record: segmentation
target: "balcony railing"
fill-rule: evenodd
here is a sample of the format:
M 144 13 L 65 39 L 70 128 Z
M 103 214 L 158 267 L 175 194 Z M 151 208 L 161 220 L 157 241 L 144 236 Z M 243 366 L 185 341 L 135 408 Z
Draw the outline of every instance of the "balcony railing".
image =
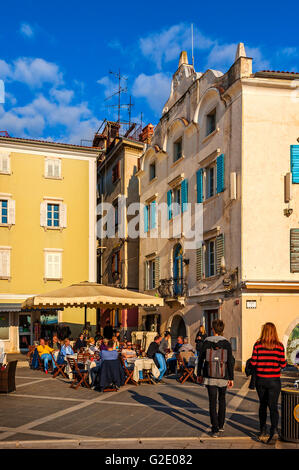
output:
M 162 279 L 160 280 L 160 284 L 158 288 L 158 291 L 161 297 L 166 298 L 173 298 L 184 297 L 187 295 L 188 287 L 186 280 L 183 278 L 171 278 L 167 279 Z

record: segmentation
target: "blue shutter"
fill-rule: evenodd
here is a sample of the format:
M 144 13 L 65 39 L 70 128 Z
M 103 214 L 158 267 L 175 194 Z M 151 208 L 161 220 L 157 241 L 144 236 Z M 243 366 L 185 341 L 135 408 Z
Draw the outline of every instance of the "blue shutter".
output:
M 188 196 L 188 180 L 186 179 L 182 181 L 181 186 L 181 198 L 182 208 L 182 212 L 184 212 L 187 210 Z
M 148 226 L 148 214 L 149 208 L 148 206 L 144 206 L 144 231 L 145 233 L 148 232 L 149 227 Z
M 223 192 L 224 190 L 224 154 L 221 154 L 221 155 L 217 157 L 217 193 Z
M 150 212 L 151 218 L 151 224 L 150 228 L 155 228 L 156 226 L 156 201 L 152 201 L 151 204 L 151 208 Z
M 203 199 L 203 169 L 199 169 L 196 174 L 197 180 L 197 203 L 202 203 Z
M 292 183 L 299 183 L 299 145 L 291 145 L 291 167 L 292 179 Z
M 168 214 L 168 219 L 169 221 L 172 217 L 172 190 L 169 190 L 167 193 L 167 198 Z

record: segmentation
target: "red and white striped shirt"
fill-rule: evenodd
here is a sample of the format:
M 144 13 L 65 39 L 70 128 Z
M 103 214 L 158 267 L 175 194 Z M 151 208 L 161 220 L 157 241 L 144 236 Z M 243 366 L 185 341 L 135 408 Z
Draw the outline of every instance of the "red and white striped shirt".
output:
M 279 378 L 281 374 L 281 369 L 287 366 L 286 361 L 284 347 L 281 343 L 272 349 L 267 348 L 258 342 L 256 342 L 254 346 L 252 356 L 250 361 L 252 365 L 256 368 L 256 374 L 258 377 L 269 378 Z

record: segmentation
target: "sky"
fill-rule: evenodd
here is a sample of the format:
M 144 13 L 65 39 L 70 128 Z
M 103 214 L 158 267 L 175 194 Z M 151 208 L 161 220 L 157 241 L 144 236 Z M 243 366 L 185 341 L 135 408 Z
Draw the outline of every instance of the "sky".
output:
M 298 1 L 287 6 L 267 1 L 236 2 L 208 1 L 185 2 L 174 0 L 142 2 L 79 0 L 42 2 L 34 0 L 12 0 L 5 2 L 1 0 L 0 17 L 0 78 L 4 83 L 5 90 L 4 103 L 0 96 L 0 131 L 6 130 L 11 136 L 80 144 L 83 138 L 85 145 L 90 145 L 90 141 L 104 118 L 112 120 L 117 119 L 117 109 L 113 105 L 117 104 L 117 96 L 107 99 L 117 91 L 118 81 L 114 73 L 120 72 L 124 78 L 121 82 L 121 87 L 127 90 L 121 97 L 122 104 L 127 104 L 132 96 L 132 120 L 140 124 L 141 112 L 143 125 L 150 122 L 156 125 L 159 121 L 162 109 L 169 96 L 171 79 L 178 66 L 180 51 L 186 50 L 191 63 L 191 23 L 194 29 L 194 56 L 196 72 L 204 72 L 209 68 L 226 72 L 233 63 L 237 44 L 244 41 L 247 55 L 253 58 L 253 71 L 270 70 L 299 71 Z M 128 110 L 123 106 L 121 118 L 128 121 Z

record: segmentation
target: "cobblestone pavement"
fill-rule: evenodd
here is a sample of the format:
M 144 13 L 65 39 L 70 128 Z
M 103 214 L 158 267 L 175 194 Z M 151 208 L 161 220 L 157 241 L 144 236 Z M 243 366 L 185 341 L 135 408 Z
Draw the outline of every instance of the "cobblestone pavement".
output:
M 227 392 L 227 418 L 223 437 L 216 439 L 209 437 L 210 425 L 206 387 L 191 383 L 179 384 L 172 375 L 165 379 L 166 385 L 153 385 L 143 384 L 139 386 L 132 385 L 123 387 L 117 392 L 101 393 L 84 388 L 76 390 L 70 388 L 69 381 L 23 367 L 17 369 L 16 378 L 17 391 L 12 393 L 0 395 L 0 448 L 60 448 L 151 449 L 189 449 L 232 448 L 239 449 L 260 448 L 267 449 L 274 448 L 256 441 L 256 435 L 258 428 L 258 402 L 256 392 L 248 389 L 248 381 L 244 374 L 236 372 L 234 388 Z M 287 443 L 278 441 L 274 447 L 282 448 L 299 449 L 299 444 Z

